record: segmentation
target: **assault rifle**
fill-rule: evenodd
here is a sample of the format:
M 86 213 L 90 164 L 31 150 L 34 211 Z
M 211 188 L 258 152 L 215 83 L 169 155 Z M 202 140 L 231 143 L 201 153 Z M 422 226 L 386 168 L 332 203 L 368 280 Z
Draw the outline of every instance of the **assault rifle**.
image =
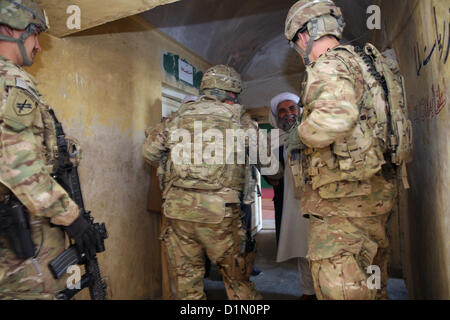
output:
M 79 178 L 77 167 L 71 160 L 76 155 L 78 151 L 75 146 L 71 146 L 71 153 L 69 153 L 69 144 L 64 132 L 61 124 L 56 117 L 53 110 L 49 109 L 50 113 L 54 119 L 57 137 L 58 159 L 58 163 L 56 167 L 56 171 L 52 173 L 52 177 L 66 190 L 71 198 L 78 206 L 83 217 L 92 224 L 95 229 L 99 244 L 96 249 L 97 253 L 105 251 L 104 240 L 109 237 L 104 223 L 94 223 L 94 220 L 89 211 L 86 210 L 84 205 Z M 82 277 L 77 289 L 66 289 L 57 294 L 57 299 L 66 300 L 70 299 L 84 288 L 88 287 L 90 294 L 92 300 L 106 300 L 106 284 L 101 276 L 96 255 L 92 258 L 85 255 L 80 255 L 75 245 L 71 245 L 67 250 L 50 262 L 49 266 L 50 270 L 56 279 L 60 278 L 66 273 L 68 268 L 73 265 L 81 264 L 85 265 L 86 272 Z

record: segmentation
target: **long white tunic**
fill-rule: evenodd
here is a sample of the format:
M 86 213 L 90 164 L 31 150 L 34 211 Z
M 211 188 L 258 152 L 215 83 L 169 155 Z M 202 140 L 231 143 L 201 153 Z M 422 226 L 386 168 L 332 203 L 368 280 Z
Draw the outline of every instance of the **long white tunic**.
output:
M 277 262 L 282 262 L 293 258 L 306 257 L 308 251 L 309 219 L 303 217 L 300 206 L 300 200 L 294 198 L 294 183 L 292 173 L 288 163 L 286 160 L 284 175 L 284 186 L 283 209 L 280 232 L 279 243 L 277 253 Z

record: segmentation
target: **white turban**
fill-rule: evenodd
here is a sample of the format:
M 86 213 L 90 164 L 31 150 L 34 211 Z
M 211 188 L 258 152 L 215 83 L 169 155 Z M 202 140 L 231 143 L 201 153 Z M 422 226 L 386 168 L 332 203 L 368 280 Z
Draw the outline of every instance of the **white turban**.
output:
M 296 95 L 292 93 L 286 92 L 285 93 L 281 93 L 274 97 L 271 101 L 271 111 L 274 116 L 277 117 L 277 108 L 280 103 L 284 101 L 292 101 L 296 103 L 297 104 L 299 104 L 300 100 L 300 98 Z

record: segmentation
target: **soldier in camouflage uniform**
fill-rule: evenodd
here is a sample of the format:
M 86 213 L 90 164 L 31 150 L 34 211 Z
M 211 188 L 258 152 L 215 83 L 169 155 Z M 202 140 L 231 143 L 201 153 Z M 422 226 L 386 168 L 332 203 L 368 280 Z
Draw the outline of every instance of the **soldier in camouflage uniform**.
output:
M 386 162 L 383 154 L 385 146 L 373 133 L 377 121 L 374 111 L 377 107 L 377 103 L 363 78 L 368 70 L 353 46 L 343 46 L 339 44 L 345 24 L 340 9 L 330 0 L 307 1 L 302 0 L 294 4 L 287 16 L 285 32 L 286 37 L 305 62 L 306 74 L 302 90 L 305 110 L 301 124 L 289 136 L 288 150 L 302 149 L 302 157 L 294 167 L 293 173 L 303 187 L 301 206 L 303 214 L 308 212 L 310 219 L 309 255 L 316 293 L 319 299 L 364 299 L 387 298 L 386 290 L 389 243 L 385 228 L 388 214 L 392 208 L 396 191 L 392 181 L 384 173 L 382 167 Z M 381 268 L 381 290 L 372 289 L 367 284 L 369 275 L 366 268 L 375 264 Z M 377 90 L 382 90 L 378 83 Z
M 27 209 L 30 219 L 31 237 L 36 248 L 34 257 L 24 260 L 18 258 L 5 236 L 8 231 L 4 220 L 0 221 L 0 299 L 54 299 L 57 292 L 65 288 L 67 279 L 54 280 L 47 266 L 49 262 L 61 253 L 65 247 L 65 237 L 63 229 L 75 240 L 81 253 L 92 254 L 95 249 L 96 239 L 90 225 L 79 213 L 79 209 L 66 192 L 50 175 L 56 162 L 57 150 L 55 123 L 51 115 L 51 110 L 37 90 L 35 79 L 20 67 L 32 65 L 35 54 L 40 50 L 38 35 L 48 29 L 45 12 L 37 5 L 29 0 L 0 0 L 0 148 L 0 206 L 5 207 L 13 198 L 17 198 Z M 50 224 L 62 227 L 52 229 Z
M 216 264 L 223 277 L 228 299 L 261 299 L 250 279 L 254 254 L 245 254 L 245 232 L 242 226 L 240 211 L 241 194 L 244 189 L 246 164 L 225 163 L 224 145 L 217 140 L 213 140 L 214 150 L 221 160 L 213 163 L 204 158 L 206 137 L 200 136 L 211 130 L 217 130 L 225 138 L 227 129 L 236 130 L 257 129 L 257 125 L 237 102 L 237 96 L 241 91 L 241 80 L 239 74 L 228 66 L 219 65 L 208 69 L 202 80 L 201 89 L 203 94 L 197 101 L 183 104 L 177 113 L 154 128 L 149 128 L 143 150 L 143 157 L 154 166 L 157 166 L 162 186 L 164 202 L 163 209 L 169 225 L 162 233 L 161 239 L 166 247 L 170 274 L 173 281 L 171 290 L 176 299 L 206 299 L 203 284 L 205 269 L 205 252 L 211 261 Z M 176 159 L 179 145 L 179 133 L 188 133 L 183 139 L 184 148 L 194 152 L 181 161 Z M 194 127 L 199 125 L 203 127 L 199 130 Z M 227 157 L 235 155 L 233 150 Z

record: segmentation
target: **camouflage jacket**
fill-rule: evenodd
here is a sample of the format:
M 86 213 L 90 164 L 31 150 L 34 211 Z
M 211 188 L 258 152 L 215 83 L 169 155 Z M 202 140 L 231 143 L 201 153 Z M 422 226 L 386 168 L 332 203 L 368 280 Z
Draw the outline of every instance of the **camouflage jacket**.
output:
M 327 51 L 306 69 L 307 77 L 303 84 L 303 96 L 302 100 L 305 106 L 302 123 L 298 127 L 299 138 L 308 148 L 304 150 L 303 165 L 303 171 L 307 181 L 302 199 L 302 209 L 307 212 L 321 216 L 338 215 L 357 217 L 388 213 L 392 207 L 394 192 L 394 187 L 380 175 L 381 166 L 384 162 L 383 156 L 375 152 L 380 160 L 372 167 L 376 174 L 370 174 L 366 180 L 348 178 L 341 172 L 348 162 L 340 161 L 335 153 L 336 145 L 354 135 L 361 116 L 360 111 L 368 99 L 372 102 L 365 94 L 367 92 L 359 63 L 351 53 L 352 47 L 348 46 L 350 50 L 340 50 L 340 47 Z M 376 140 L 372 140 L 369 147 L 376 146 Z M 350 147 L 346 151 L 350 153 Z
M 158 174 L 163 192 L 164 204 L 164 213 L 168 218 L 205 223 L 219 223 L 227 216 L 226 203 L 240 203 L 240 195 L 244 186 L 245 172 L 245 165 L 232 165 L 227 168 L 231 171 L 232 183 L 218 189 L 220 177 L 206 181 L 197 180 L 195 173 L 191 175 L 187 173 L 187 187 L 182 187 L 174 177 L 173 152 L 174 144 L 170 142 L 172 134 L 180 117 L 179 113 L 174 113 L 171 117 L 164 120 L 153 128 L 149 128 L 146 132 L 146 140 L 142 149 L 143 155 L 146 161 L 158 168 Z M 224 107 L 236 113 L 238 121 L 236 129 L 253 129 L 257 130 L 257 125 L 243 109 L 240 105 L 227 105 L 216 100 L 211 97 L 202 96 L 197 101 L 182 105 L 182 109 L 200 110 L 204 114 L 203 127 L 203 133 L 207 128 L 210 118 L 221 113 Z M 203 165 L 205 169 L 210 172 L 214 165 Z M 183 172 L 178 172 L 177 176 L 183 176 Z M 207 190 L 209 182 L 211 189 Z M 191 168 L 186 168 L 186 173 Z M 206 171 L 200 170 L 199 174 Z M 180 165 L 181 171 L 184 165 Z M 216 127 L 215 129 L 225 129 Z M 190 151 L 195 151 L 195 147 Z M 198 186 L 203 183 L 202 187 Z
M 54 129 L 54 122 L 49 112 L 49 108 L 37 90 L 34 78 L 14 63 L 0 56 L 0 92 L 1 96 L 0 117 L 0 195 L 3 197 L 11 192 L 19 199 L 34 217 L 48 217 L 53 224 L 66 226 L 72 223 L 78 216 L 78 207 L 70 198 L 66 191 L 50 176 L 56 152 L 56 133 Z

